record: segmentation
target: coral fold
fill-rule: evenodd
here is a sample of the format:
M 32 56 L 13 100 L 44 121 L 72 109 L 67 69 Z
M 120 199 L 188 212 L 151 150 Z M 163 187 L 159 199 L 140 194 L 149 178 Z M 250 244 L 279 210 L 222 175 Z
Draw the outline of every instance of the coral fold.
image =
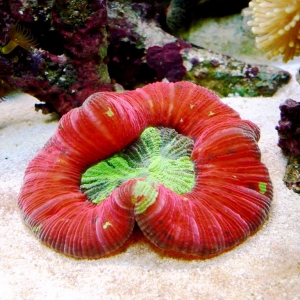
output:
M 164 250 L 176 251 L 184 255 L 194 255 L 201 258 L 206 258 L 217 255 L 234 247 L 258 230 L 267 218 L 272 196 L 272 187 L 267 169 L 260 160 L 260 151 L 257 144 L 259 137 L 259 128 L 250 121 L 242 120 L 237 112 L 225 104 L 210 90 L 187 82 L 176 83 L 154 83 L 137 90 L 120 93 L 108 92 L 95 93 L 88 98 L 81 107 L 72 110 L 61 118 L 57 129 L 53 136 L 28 165 L 19 197 L 18 203 L 26 223 L 41 241 L 55 250 L 76 258 L 98 258 L 111 252 L 123 245 L 130 235 L 136 222 L 146 237 L 153 243 Z M 191 191 L 179 194 L 159 182 L 153 182 L 145 178 L 134 178 L 120 184 L 99 204 L 92 203 L 80 189 L 81 175 L 90 167 L 121 151 L 138 139 L 143 131 L 150 126 L 171 128 L 193 140 L 194 144 L 190 159 L 194 163 L 195 175 L 195 184 Z

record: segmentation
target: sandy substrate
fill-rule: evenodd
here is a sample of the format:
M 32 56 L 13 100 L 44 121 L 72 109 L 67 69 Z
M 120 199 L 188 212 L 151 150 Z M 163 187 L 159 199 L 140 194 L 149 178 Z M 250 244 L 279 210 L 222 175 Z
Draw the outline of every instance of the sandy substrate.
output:
M 0 292 L 0 299 L 145 299 L 300 299 L 300 196 L 287 189 L 282 181 L 286 163 L 286 159 L 277 146 L 277 133 L 274 128 L 279 119 L 279 104 L 289 97 L 300 101 L 300 85 L 293 79 L 290 84 L 282 89 L 273 98 L 227 98 L 223 100 L 238 111 L 243 119 L 248 119 L 258 124 L 261 129 L 261 139 L 259 144 L 262 154 L 262 160 L 268 167 L 274 187 L 274 197 L 269 219 L 258 233 L 233 250 L 215 258 L 203 261 L 185 261 L 172 258 L 162 257 L 143 241 L 132 245 L 123 252 L 111 257 L 90 261 L 86 260 L 80 261 L 69 258 L 57 253 L 40 243 L 23 223 L 17 205 L 17 196 L 22 183 L 22 178 L 27 164 L 53 133 L 57 125 L 57 119 L 34 111 L 35 99 L 27 95 L 21 95 L 0 104 Z M 288 69 L 295 75 L 296 65 Z

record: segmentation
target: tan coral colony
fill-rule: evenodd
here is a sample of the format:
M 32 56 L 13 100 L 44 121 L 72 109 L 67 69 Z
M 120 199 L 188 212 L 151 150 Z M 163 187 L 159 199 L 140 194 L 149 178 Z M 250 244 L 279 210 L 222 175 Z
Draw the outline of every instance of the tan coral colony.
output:
M 249 10 L 247 14 L 252 14 L 253 20 L 249 21 L 248 25 L 252 27 L 252 31 L 256 36 L 256 44 L 258 48 L 263 50 L 268 53 L 268 59 L 279 55 L 283 55 L 283 61 L 286 62 L 293 59 L 296 56 L 300 55 L 300 0 L 290 0 L 286 1 L 278 0 L 272 0 L 268 1 L 262 0 L 254 0 L 249 3 L 250 12 Z

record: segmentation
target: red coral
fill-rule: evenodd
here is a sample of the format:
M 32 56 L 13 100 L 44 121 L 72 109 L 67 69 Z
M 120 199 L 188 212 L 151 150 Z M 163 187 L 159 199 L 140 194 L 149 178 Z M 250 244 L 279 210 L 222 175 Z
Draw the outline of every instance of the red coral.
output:
M 73 110 L 62 118 L 54 135 L 45 146 L 29 164 L 24 179 L 18 202 L 27 224 L 45 244 L 67 255 L 79 258 L 98 258 L 120 247 L 129 237 L 136 221 L 147 238 L 164 250 L 174 250 L 184 254 L 190 254 L 205 258 L 219 254 L 237 245 L 259 229 L 267 217 L 272 197 L 272 187 L 267 169 L 260 161 L 260 152 L 258 148 L 259 128 L 250 121 L 241 120 L 237 112 L 221 102 L 214 93 L 206 89 L 187 82 L 174 83 L 155 83 L 136 90 L 123 93 L 102 92 L 94 94 L 79 108 Z M 150 185 L 155 196 L 142 192 L 136 193 L 136 186 L 146 179 L 136 178 L 122 183 L 99 204 L 92 204 L 79 188 L 82 173 L 91 166 L 122 150 L 138 138 L 144 129 L 150 126 L 162 126 L 174 129 L 181 134 L 194 140 L 194 147 L 190 158 L 194 165 L 195 173 L 195 184 L 190 192 L 179 194 L 158 182 Z M 138 209 L 140 204 L 150 199 L 154 200 L 147 204 L 142 211 Z

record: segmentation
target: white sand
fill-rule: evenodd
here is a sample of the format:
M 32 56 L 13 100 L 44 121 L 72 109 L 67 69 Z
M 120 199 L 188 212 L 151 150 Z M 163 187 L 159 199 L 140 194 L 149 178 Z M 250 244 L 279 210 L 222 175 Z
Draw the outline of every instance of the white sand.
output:
M 111 257 L 92 261 L 78 261 L 59 254 L 41 244 L 23 223 L 17 205 L 17 197 L 27 163 L 44 144 L 53 133 L 57 125 L 57 120 L 34 111 L 35 98 L 24 95 L 0 103 L 0 263 L 0 299 L 90 299 L 253 299 L 300 299 L 300 196 L 287 189 L 282 181 L 285 169 L 286 161 L 277 145 L 277 132 L 274 128 L 279 120 L 279 104 L 289 97 L 300 101 L 300 85 L 293 79 L 290 84 L 282 89 L 273 98 L 228 98 L 224 100 L 241 114 L 242 118 L 251 120 L 261 127 L 261 139 L 259 144 L 262 152 L 262 160 L 269 169 L 274 188 L 274 197 L 269 219 L 258 233 L 233 250 L 213 259 L 202 261 L 187 261 L 161 257 L 146 244 L 140 242 L 131 246 L 124 252 Z M 297 67 L 288 69 L 294 74 Z

